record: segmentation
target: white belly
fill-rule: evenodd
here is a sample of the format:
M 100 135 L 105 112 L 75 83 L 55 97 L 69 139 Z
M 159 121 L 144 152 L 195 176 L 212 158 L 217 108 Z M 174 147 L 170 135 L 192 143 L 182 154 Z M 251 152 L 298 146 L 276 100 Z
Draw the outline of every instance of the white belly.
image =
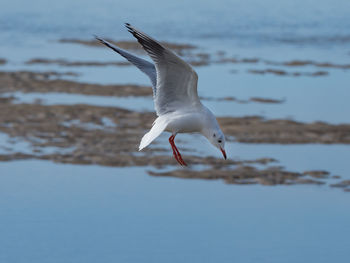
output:
M 202 129 L 205 116 L 204 115 L 200 113 L 189 112 L 187 113 L 172 113 L 171 120 L 168 124 L 165 130 L 172 133 L 189 133 L 200 132 Z

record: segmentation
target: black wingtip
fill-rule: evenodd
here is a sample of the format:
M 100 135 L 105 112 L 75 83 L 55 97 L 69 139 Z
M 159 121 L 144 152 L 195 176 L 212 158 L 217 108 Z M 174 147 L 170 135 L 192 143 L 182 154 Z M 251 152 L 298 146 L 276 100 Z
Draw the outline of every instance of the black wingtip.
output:
M 102 40 L 104 39 L 102 39 L 96 35 L 94 35 L 95 39 L 99 41 L 100 43 L 105 44 L 105 41 Z
M 128 30 L 128 32 L 129 32 L 134 35 L 135 32 L 133 28 L 130 23 L 125 23 L 125 25 Z
M 131 27 L 130 23 L 125 23 L 125 27 L 129 30 L 131 30 L 132 27 Z

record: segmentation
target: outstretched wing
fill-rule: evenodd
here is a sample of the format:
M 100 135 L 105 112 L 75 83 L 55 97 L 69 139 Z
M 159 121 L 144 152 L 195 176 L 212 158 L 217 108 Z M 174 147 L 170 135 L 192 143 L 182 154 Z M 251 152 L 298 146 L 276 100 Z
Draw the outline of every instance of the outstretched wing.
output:
M 181 59 L 171 51 L 161 45 L 161 44 L 144 33 L 136 29 L 127 23 L 126 26 L 128 30 L 138 41 L 149 55 L 155 64 L 157 74 L 155 104 L 156 111 L 158 115 L 162 115 L 168 112 L 175 111 L 182 107 L 200 104 L 197 92 L 197 86 L 198 76 L 191 66 Z
M 128 52 L 118 47 L 103 39 L 96 36 L 95 37 L 95 38 L 105 45 L 121 55 L 138 68 L 150 78 L 152 85 L 154 98 L 156 95 L 157 76 L 155 66 L 151 63 L 143 59 L 131 54 Z

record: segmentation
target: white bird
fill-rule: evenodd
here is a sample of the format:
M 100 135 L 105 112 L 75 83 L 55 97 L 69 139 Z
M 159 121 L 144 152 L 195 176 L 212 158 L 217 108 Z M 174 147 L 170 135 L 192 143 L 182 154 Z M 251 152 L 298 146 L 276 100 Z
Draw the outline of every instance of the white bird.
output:
M 164 131 L 172 133 L 169 139 L 173 152 L 174 157 L 180 165 L 186 165 L 181 155 L 174 142 L 175 136 L 179 133 L 200 133 L 206 137 L 212 145 L 220 149 L 226 160 L 225 143 L 225 137 L 215 117 L 211 111 L 201 103 L 197 93 L 197 86 L 198 76 L 191 66 L 157 41 L 127 23 L 125 25 L 130 33 L 135 37 L 154 62 L 153 64 L 141 58 L 135 56 L 103 39 L 96 37 L 100 42 L 118 53 L 137 67 L 150 78 L 152 84 L 155 109 L 158 117 L 156 118 L 150 131 L 144 135 L 139 146 L 139 152 L 146 147 Z

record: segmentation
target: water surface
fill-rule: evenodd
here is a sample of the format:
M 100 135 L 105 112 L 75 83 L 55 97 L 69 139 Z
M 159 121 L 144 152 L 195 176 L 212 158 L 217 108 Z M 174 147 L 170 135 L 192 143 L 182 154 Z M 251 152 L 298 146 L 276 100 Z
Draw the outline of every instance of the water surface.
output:
M 250 186 L 246 187 L 226 185 L 221 182 L 148 177 L 141 168 L 129 168 L 125 169 L 74 165 L 59 165 L 41 161 L 22 161 L 1 163 L 0 190 L 1 207 L 0 212 L 0 259 L 4 262 L 108 262 L 112 261 L 135 262 L 217 262 L 347 262 L 349 225 L 350 216 L 347 195 L 340 191 L 330 191 L 323 188 L 306 186 L 278 187 Z
M 348 262 L 350 225 L 349 194 L 328 186 L 335 181 L 331 178 L 322 186 L 246 186 L 226 185 L 219 181 L 184 180 L 172 178 L 149 177 L 146 172 L 153 167 L 117 168 L 60 164 L 44 161 L 30 161 L 0 162 L 0 261 L 17 263 L 110 262 L 279 262 Z M 261 59 L 255 64 L 216 64 L 195 68 L 199 75 L 199 95 L 213 98 L 234 97 L 240 100 L 247 100 L 252 97 L 283 99 L 283 103 L 271 104 L 204 101 L 219 116 L 236 116 L 259 115 L 268 119 L 287 118 L 304 122 L 323 121 L 335 124 L 349 122 L 349 70 L 331 68 L 270 66 L 260 61 L 284 62 L 294 60 L 308 60 L 338 64 L 350 64 L 350 2 L 346 0 L 244 1 L 159 1 L 120 1 L 104 0 L 100 1 L 64 0 L 54 2 L 41 0 L 31 1 L 30 5 L 22 0 L 1 1 L 0 18 L 0 57 L 8 60 L 7 64 L 0 66 L 0 71 L 74 71 L 81 75 L 70 79 L 84 82 L 106 84 L 114 83 L 149 84 L 147 77 L 133 67 L 60 67 L 56 65 L 25 65 L 25 61 L 38 57 L 52 59 L 62 58 L 72 61 L 123 61 L 107 48 L 100 48 L 58 43 L 61 38 L 91 39 L 94 34 L 119 40 L 133 39 L 121 24 L 128 21 L 158 39 L 198 45 L 200 51 L 212 54 L 222 50 L 229 57 Z M 350 170 L 348 164 L 349 149 L 348 145 L 281 145 L 228 143 L 227 151 L 230 158 L 239 159 L 276 158 L 280 165 L 291 171 L 302 172 L 306 170 L 323 169 L 349 180 Z M 38 98 L 47 104 L 67 104 L 82 103 L 105 106 L 119 106 L 135 110 L 153 110 L 152 98 L 120 98 L 62 94 L 30 94 L 16 93 L 17 102 L 33 103 Z M 220 156 L 203 138 L 191 135 L 180 135 L 180 145 L 186 145 L 192 154 Z M 18 138 L 12 138 L 0 133 L 0 153 L 31 152 L 32 147 Z M 290 72 L 304 72 L 327 71 L 328 75 L 320 77 L 303 76 L 299 77 L 249 74 L 249 69 L 280 69 Z M 167 145 L 167 135 L 162 135 L 157 142 Z

